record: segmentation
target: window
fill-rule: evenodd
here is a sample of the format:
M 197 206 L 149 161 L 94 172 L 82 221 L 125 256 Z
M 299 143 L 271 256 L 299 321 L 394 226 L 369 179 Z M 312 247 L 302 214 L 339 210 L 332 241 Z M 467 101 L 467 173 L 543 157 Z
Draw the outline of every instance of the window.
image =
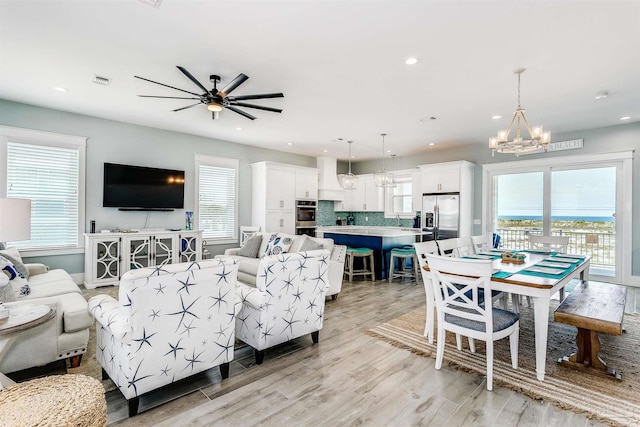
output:
M 198 201 L 196 215 L 198 226 L 203 232 L 203 238 L 217 241 L 214 243 L 225 243 L 237 241 L 237 226 L 238 208 L 237 197 L 239 160 L 202 155 L 196 155 L 196 197 Z
M 395 173 L 395 178 L 396 186 L 391 188 L 386 188 L 385 213 L 385 217 L 397 217 L 395 216 L 406 217 L 413 216 L 414 211 L 412 205 L 413 200 L 412 189 L 412 175 L 409 174 Z
M 4 181 L 2 187 L 6 192 L 6 197 L 31 199 L 31 240 L 15 242 L 10 244 L 21 249 L 34 251 L 53 250 L 58 253 L 71 249 L 76 249 L 82 247 L 82 228 L 84 221 L 84 173 L 86 138 L 38 131 L 0 126 L 0 142 L 2 163 L 5 168 L 0 180 Z

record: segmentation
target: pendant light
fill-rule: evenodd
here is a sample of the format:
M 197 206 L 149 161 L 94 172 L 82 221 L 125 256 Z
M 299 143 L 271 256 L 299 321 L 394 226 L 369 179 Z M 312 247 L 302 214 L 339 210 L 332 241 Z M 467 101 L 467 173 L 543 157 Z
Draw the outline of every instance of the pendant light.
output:
M 358 178 L 352 173 L 351 168 L 351 160 L 352 156 L 351 151 L 351 145 L 354 141 L 347 141 L 349 145 L 349 161 L 348 159 L 349 168 L 348 173 L 340 175 L 340 182 L 343 189 L 348 190 L 352 190 L 356 188 Z
M 382 168 L 378 172 L 374 173 L 374 179 L 376 187 L 388 187 L 391 183 L 392 179 L 390 174 L 385 170 L 384 162 L 385 152 L 384 142 L 386 133 L 382 133 Z

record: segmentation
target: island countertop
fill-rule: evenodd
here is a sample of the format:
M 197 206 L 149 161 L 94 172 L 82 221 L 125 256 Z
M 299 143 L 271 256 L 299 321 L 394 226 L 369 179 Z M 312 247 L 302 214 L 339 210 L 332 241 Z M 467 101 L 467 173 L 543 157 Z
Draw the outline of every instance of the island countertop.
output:
M 316 237 L 322 237 L 326 233 L 365 236 L 385 237 L 422 236 L 423 232 L 419 229 L 398 227 L 370 226 L 328 226 L 326 227 L 318 227 L 316 230 Z

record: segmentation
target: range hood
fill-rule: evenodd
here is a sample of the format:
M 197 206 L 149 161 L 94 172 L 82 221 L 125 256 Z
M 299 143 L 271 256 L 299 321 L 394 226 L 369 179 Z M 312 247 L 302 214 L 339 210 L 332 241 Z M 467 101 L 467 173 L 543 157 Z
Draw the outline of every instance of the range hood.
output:
M 344 199 L 345 192 L 338 182 L 337 171 L 337 159 L 329 157 L 317 157 L 317 167 L 319 170 L 318 200 L 339 201 Z

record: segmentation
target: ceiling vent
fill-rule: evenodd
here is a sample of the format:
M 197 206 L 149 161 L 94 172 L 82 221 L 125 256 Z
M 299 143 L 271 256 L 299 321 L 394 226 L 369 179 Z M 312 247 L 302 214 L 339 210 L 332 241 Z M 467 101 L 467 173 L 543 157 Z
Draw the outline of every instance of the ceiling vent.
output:
M 109 78 L 97 75 L 94 75 L 92 81 L 95 83 L 103 85 L 109 85 L 111 81 L 111 79 Z
M 154 7 L 157 8 L 159 7 L 162 1 L 163 0 L 138 0 L 144 3 Z

